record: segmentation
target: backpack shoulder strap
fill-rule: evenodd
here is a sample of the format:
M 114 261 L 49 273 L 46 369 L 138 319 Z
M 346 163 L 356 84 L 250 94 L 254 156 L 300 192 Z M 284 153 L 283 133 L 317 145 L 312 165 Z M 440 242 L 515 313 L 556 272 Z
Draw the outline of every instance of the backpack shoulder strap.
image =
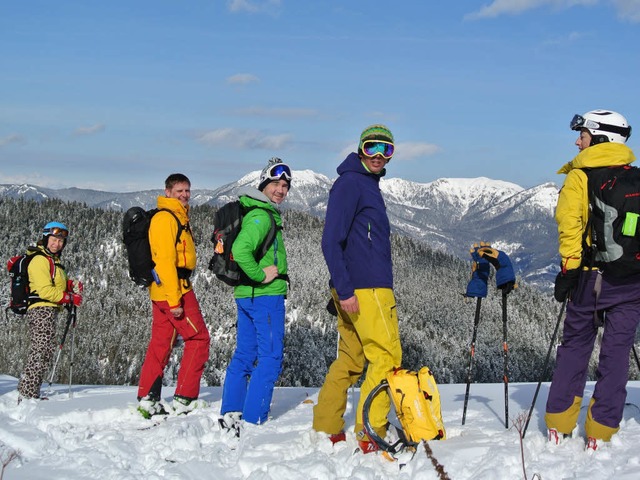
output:
M 44 256 L 49 261 L 50 271 L 50 275 L 53 282 L 55 278 L 56 269 L 56 265 L 52 257 L 39 250 L 35 250 L 31 255 L 31 260 L 30 258 L 29 262 L 36 256 L 41 255 L 39 256 Z
M 178 230 L 175 242 L 176 246 L 179 243 L 181 234 L 185 230 L 190 231 L 189 226 L 189 222 L 185 225 L 182 224 L 175 213 L 171 210 L 162 208 L 163 209 L 158 209 L 158 211 L 164 211 L 170 213 L 175 219 L 178 225 Z
M 264 257 L 269 249 L 273 244 L 275 240 L 278 231 L 282 229 L 282 227 L 276 224 L 274 216 L 272 212 L 266 209 L 267 214 L 268 214 L 270 219 L 271 225 L 270 229 L 262 243 L 261 247 L 259 250 L 260 254 L 260 258 Z
M 244 215 L 250 211 L 255 209 L 259 209 L 267 213 L 270 219 L 271 226 L 266 236 L 255 253 L 256 260 L 260 260 L 265 256 L 267 252 L 274 242 L 278 231 L 282 230 L 282 226 L 277 225 L 273 214 L 270 210 L 256 205 L 248 207 L 242 207 Z
M 580 268 L 585 267 L 591 268 L 594 262 L 593 253 L 593 243 L 590 247 L 587 242 L 587 239 L 591 233 L 593 223 L 592 208 L 591 206 L 588 209 L 588 216 L 586 224 L 582 234 L 582 259 Z M 588 199 L 589 204 L 592 205 L 594 196 L 592 173 L 595 168 L 581 168 L 587 178 L 587 182 L 586 186 Z

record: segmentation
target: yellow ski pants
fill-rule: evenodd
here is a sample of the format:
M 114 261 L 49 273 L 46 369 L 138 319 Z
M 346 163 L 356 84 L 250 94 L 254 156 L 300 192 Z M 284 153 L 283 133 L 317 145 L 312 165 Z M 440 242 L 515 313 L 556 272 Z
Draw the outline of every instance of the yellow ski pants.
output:
M 360 398 L 356 413 L 355 429 L 356 433 L 363 429 L 362 406 L 369 392 L 383 380 L 388 372 L 401 366 L 402 357 L 395 298 L 392 289 L 384 288 L 375 289 L 356 289 L 355 293 L 359 304 L 359 313 L 348 314 L 341 309 L 335 289 L 331 292 L 338 311 L 337 326 L 339 334 L 338 355 L 330 367 L 318 397 L 318 404 L 314 407 L 313 426 L 315 430 L 331 434 L 343 431 L 345 423 L 343 417 L 346 409 L 348 388 L 355 384 L 364 372 L 365 362 L 368 362 L 366 375 L 360 390 Z M 369 416 L 371 424 L 378 434 L 384 437 L 386 430 L 387 417 L 390 407 L 390 398 L 382 391 L 372 402 Z

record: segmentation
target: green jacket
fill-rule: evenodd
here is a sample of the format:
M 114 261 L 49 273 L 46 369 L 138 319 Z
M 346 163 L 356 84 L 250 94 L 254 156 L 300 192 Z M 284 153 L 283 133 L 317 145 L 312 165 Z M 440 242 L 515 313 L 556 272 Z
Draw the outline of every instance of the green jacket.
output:
M 234 259 L 250 279 L 261 283 L 265 277 L 264 268 L 271 265 L 277 265 L 279 274 L 287 274 L 288 270 L 286 253 L 281 228 L 279 228 L 275 240 L 263 258 L 256 261 L 254 254 L 259 248 L 271 228 L 271 220 L 267 210 L 272 213 L 277 226 L 282 227 L 281 215 L 273 203 L 259 190 L 252 188 L 244 188 L 239 193 L 239 201 L 245 207 L 259 207 L 251 210 L 244 216 L 241 229 L 232 246 L 232 254 Z M 287 281 L 280 279 L 276 279 L 270 283 L 253 286 L 242 285 L 234 287 L 234 298 L 250 298 L 255 296 L 276 295 L 287 295 Z

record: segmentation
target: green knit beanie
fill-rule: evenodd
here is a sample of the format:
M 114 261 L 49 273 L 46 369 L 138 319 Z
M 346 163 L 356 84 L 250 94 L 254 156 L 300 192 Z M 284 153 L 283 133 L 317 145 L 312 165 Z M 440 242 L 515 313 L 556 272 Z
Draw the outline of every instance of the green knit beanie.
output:
M 385 125 L 379 124 L 374 124 L 364 129 L 360 137 L 360 141 L 358 147 L 359 153 L 362 149 L 363 143 L 367 140 L 378 140 L 385 141 L 390 143 L 394 143 L 394 139 L 392 134 L 389 129 Z

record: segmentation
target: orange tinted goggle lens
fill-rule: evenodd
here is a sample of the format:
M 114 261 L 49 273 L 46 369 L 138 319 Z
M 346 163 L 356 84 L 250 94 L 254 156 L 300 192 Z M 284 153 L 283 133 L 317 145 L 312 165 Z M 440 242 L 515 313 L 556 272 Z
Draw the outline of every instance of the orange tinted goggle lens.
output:
M 54 227 L 50 229 L 48 234 L 57 237 L 65 239 L 67 238 L 69 233 L 67 230 L 58 227 Z

